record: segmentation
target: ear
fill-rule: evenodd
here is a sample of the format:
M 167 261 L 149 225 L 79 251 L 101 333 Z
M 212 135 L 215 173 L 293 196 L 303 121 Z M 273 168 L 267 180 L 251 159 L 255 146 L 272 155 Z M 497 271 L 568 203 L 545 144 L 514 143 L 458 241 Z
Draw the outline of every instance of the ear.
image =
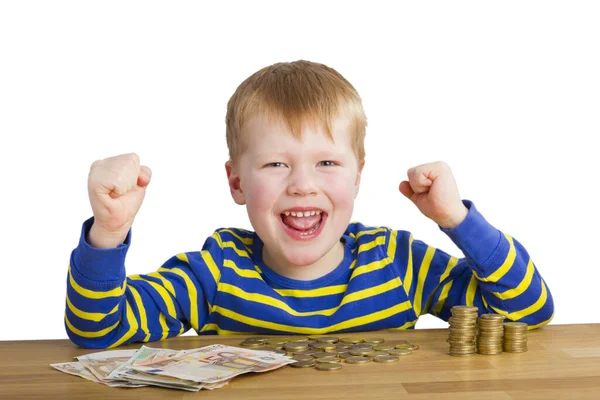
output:
M 364 166 L 365 161 L 364 160 L 359 164 L 358 168 L 356 180 L 355 185 L 355 198 L 357 197 L 359 190 L 360 183 L 362 171 Z
M 244 205 L 245 203 L 244 195 L 240 185 L 240 178 L 235 169 L 233 164 L 231 160 L 230 160 L 225 163 L 225 167 L 229 186 L 232 197 L 238 205 Z

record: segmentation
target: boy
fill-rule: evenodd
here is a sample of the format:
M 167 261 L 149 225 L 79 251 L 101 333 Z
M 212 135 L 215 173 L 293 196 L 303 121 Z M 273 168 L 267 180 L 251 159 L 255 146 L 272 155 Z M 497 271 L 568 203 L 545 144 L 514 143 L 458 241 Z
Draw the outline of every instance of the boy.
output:
M 398 189 L 461 248 L 466 257 L 458 259 L 413 238 L 409 232 L 382 227 L 370 227 L 350 221 L 364 163 L 364 142 L 366 119 L 358 92 L 338 72 L 322 64 L 302 60 L 265 67 L 242 82 L 228 103 L 226 126 L 230 158 L 225 165 L 231 194 L 236 204 L 245 205 L 255 232 L 233 228 L 218 229 L 207 239 L 201 251 L 176 254 L 154 273 L 125 277 L 124 260 L 131 241 L 130 228 L 143 200 L 152 173 L 133 153 L 93 162 L 87 185 L 94 216 L 84 222 L 78 247 L 72 251 L 68 274 L 65 325 L 71 341 L 83 347 L 96 348 L 115 347 L 126 343 L 155 341 L 178 335 L 192 328 L 199 334 L 318 334 L 368 330 L 413 328 L 419 316 L 428 312 L 447 321 L 453 305 L 476 305 L 480 313 L 501 313 L 509 320 L 526 322 L 531 330 L 548 323 L 553 317 L 553 298 L 525 249 L 517 240 L 491 226 L 478 212 L 472 202 L 460 198 L 450 167 L 439 161 L 408 169 L 408 181 L 402 181 Z

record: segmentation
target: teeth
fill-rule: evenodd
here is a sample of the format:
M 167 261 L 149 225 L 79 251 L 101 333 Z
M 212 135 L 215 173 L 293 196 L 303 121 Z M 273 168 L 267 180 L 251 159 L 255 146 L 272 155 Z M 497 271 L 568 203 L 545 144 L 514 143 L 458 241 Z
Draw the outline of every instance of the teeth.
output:
M 287 211 L 283 212 L 283 213 L 286 217 L 290 215 L 296 217 L 306 217 L 310 216 L 319 215 L 323 212 L 319 210 L 313 210 L 311 211 L 304 211 L 306 212 L 298 211 L 299 212 L 293 211 Z

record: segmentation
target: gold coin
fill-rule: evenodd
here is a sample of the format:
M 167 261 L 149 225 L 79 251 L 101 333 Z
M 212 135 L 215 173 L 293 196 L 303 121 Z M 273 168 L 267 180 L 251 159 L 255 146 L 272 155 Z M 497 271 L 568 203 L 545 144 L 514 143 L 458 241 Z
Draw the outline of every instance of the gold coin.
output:
M 299 352 L 304 350 L 308 350 L 308 346 L 288 345 L 290 344 L 286 345 L 285 344 L 284 349 L 288 352 Z
M 385 351 L 390 350 L 394 348 L 394 346 L 386 344 L 381 344 L 373 347 L 374 350 L 379 351 Z
M 307 361 L 299 361 L 288 365 L 291 367 L 300 368 L 311 368 L 316 366 L 316 362 L 314 360 L 311 360 Z
M 495 320 L 504 321 L 506 317 L 504 315 L 489 313 L 483 313 L 485 314 L 481 314 L 480 318 L 486 320 Z
M 408 349 L 392 349 L 387 352 L 391 355 L 398 356 L 404 356 L 412 354 L 412 350 Z
M 348 352 L 340 352 L 336 353 L 336 356 L 343 359 L 347 358 L 352 356 L 353 355 Z
M 415 344 L 411 344 L 412 346 L 412 350 L 417 350 L 421 347 L 419 345 Z
M 412 351 L 413 345 L 409 343 L 402 343 L 395 346 L 395 349 L 411 349 Z
M 288 340 L 280 339 L 269 339 L 267 342 L 268 345 L 275 346 L 282 346 L 289 342 Z
M 296 355 L 308 355 L 312 356 L 314 354 L 319 352 L 316 350 L 308 349 L 306 350 L 302 350 L 293 352 L 295 356 Z
M 464 306 L 456 305 L 451 308 L 451 311 L 468 312 L 472 312 L 480 310 L 475 306 Z
M 290 341 L 286 343 L 286 345 L 295 346 L 308 346 L 312 343 L 310 341 L 306 340 L 299 340 L 297 341 Z
M 309 361 L 313 360 L 313 357 L 308 355 L 295 355 L 292 357 L 294 360 L 301 361 Z
M 352 356 L 354 357 L 349 357 L 345 359 L 344 358 L 344 362 L 351 364 L 363 364 L 368 363 L 372 360 L 370 358 L 362 356 Z
M 243 342 L 240 344 L 242 347 L 255 349 L 263 347 L 263 343 L 259 342 Z
M 326 371 L 333 371 L 338 370 L 342 368 L 342 365 L 337 363 L 320 363 L 322 364 L 317 364 L 316 367 L 317 370 Z
M 399 357 L 395 356 L 387 355 L 383 355 L 379 356 L 375 356 L 373 359 L 373 361 L 383 363 L 391 363 L 399 361 Z
M 527 329 L 528 325 L 526 323 L 518 322 L 508 322 L 504 323 L 504 326 L 509 329 L 514 329 L 519 330 L 523 329 L 523 330 Z
M 327 356 L 325 357 L 321 357 L 316 359 L 315 361 L 318 363 L 337 363 L 341 360 L 337 357 L 333 356 Z
M 311 345 L 312 348 L 315 349 L 323 351 L 327 351 L 334 350 L 336 349 L 336 345 L 331 343 L 313 342 Z
M 385 340 L 382 338 L 367 338 L 369 339 L 365 339 L 366 344 L 367 343 L 374 344 L 379 344 L 384 343 Z
M 316 352 L 312 354 L 313 359 L 314 358 L 317 358 L 330 356 L 334 356 L 338 353 L 324 352 Z
M 374 351 L 373 353 L 368 356 L 374 357 L 379 356 L 385 356 L 390 355 L 389 351 Z M 390 351 L 393 350 L 395 349 L 391 349 Z
M 324 343 L 336 343 L 340 340 L 339 339 L 338 337 L 328 336 L 330 337 L 321 337 L 316 339 L 317 342 Z
M 349 337 L 344 337 L 346 338 L 341 338 L 340 341 L 341 343 L 350 344 L 354 344 L 362 342 L 362 339 Z
M 349 347 L 349 349 L 372 349 L 374 346 L 372 344 L 364 343 L 358 343 L 360 344 L 356 344 Z
M 369 356 L 373 354 L 375 350 L 371 349 L 352 349 L 348 351 L 350 352 L 349 353 L 354 356 Z

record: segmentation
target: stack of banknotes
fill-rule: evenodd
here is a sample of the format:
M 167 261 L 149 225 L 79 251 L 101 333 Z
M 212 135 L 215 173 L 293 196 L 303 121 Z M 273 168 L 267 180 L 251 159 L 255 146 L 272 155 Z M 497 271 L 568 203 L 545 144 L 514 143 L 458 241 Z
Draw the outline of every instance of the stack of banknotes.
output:
M 133 388 L 147 386 L 157 386 L 190 391 L 211 390 L 223 387 L 235 376 L 250 372 L 267 372 L 297 361 L 290 357 L 269 351 L 255 350 L 216 344 L 200 348 L 185 350 L 158 349 L 144 346 L 136 350 L 115 350 L 93 353 L 77 357 L 77 361 L 49 365 L 60 371 L 113 387 L 124 387 Z

